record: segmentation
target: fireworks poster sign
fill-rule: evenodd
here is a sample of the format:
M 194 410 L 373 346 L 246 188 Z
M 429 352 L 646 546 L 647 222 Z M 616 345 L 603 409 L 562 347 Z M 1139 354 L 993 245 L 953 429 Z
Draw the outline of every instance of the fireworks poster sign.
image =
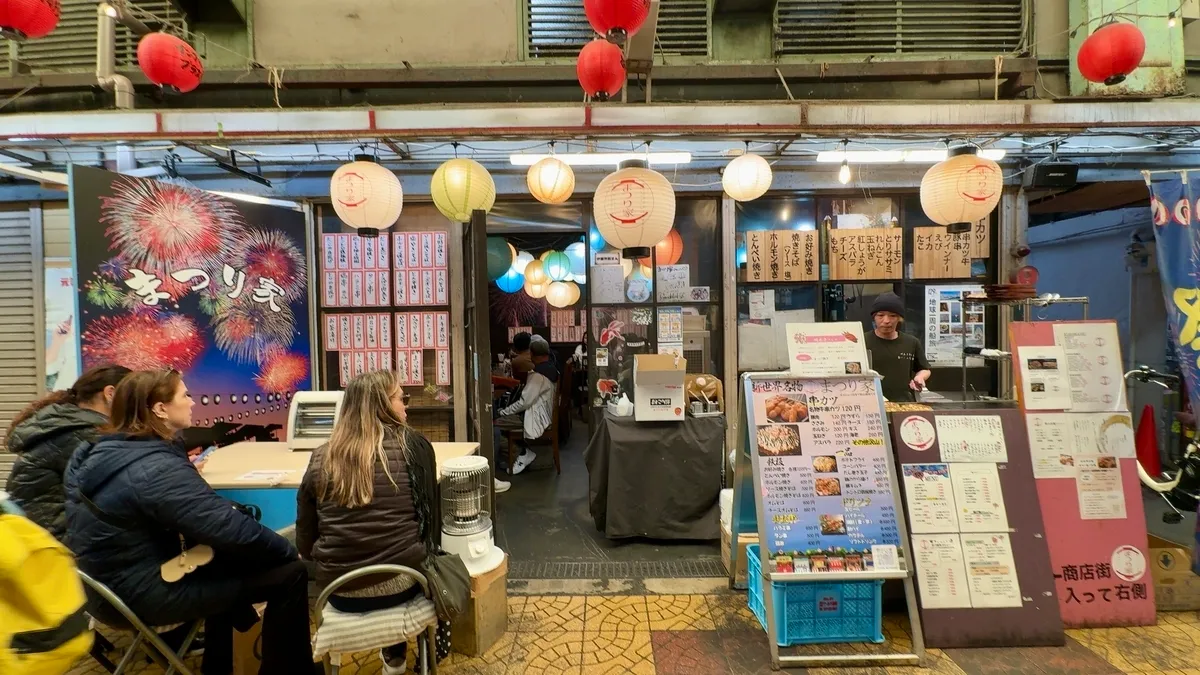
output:
M 279 207 L 234 201 L 191 187 L 121 175 L 93 168 L 72 167 L 70 197 L 75 236 L 83 369 L 114 362 L 136 370 L 173 368 L 181 371 L 195 402 L 191 443 L 227 443 L 239 440 L 283 440 L 291 394 L 310 387 L 310 348 L 306 222 L 303 213 Z

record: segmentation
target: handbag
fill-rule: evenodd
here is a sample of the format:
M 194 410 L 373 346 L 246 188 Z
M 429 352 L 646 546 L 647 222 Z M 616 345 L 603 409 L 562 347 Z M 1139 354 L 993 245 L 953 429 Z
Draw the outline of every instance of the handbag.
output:
M 444 621 L 451 621 L 466 611 L 470 598 L 471 577 L 459 555 L 448 553 L 439 549 L 432 549 L 421 566 L 421 571 L 426 577 L 438 617 Z

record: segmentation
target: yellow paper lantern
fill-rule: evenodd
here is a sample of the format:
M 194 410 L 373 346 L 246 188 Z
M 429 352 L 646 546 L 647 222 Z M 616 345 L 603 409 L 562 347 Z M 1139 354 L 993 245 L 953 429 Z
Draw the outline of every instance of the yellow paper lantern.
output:
M 496 195 L 495 185 L 490 173 L 480 164 L 471 159 L 459 158 L 444 162 L 434 173 L 431 184 L 431 196 L 439 211 L 449 219 L 459 222 L 468 222 L 473 211 L 480 210 L 487 212 L 493 207 Z
M 648 169 L 642 161 L 622 162 L 622 168 L 604 178 L 597 187 L 594 197 L 594 216 L 599 233 L 609 245 L 622 250 L 623 258 L 647 257 L 651 253 L 650 249 L 666 237 L 673 224 L 676 210 L 675 195 L 669 181 L 658 172 Z
M 567 282 L 560 281 L 556 281 L 549 284 L 548 290 L 546 294 L 546 299 L 549 304 L 556 308 L 564 308 L 571 305 L 573 294 L 570 287 L 572 285 Z
M 535 283 L 526 278 L 524 286 L 524 290 L 526 294 L 535 299 L 539 299 L 547 296 L 549 288 L 551 284 L 548 280 L 543 283 Z
M 725 169 L 722 176 L 722 182 L 725 192 L 736 201 L 743 202 L 749 201 L 759 198 L 769 190 L 772 182 L 773 174 L 769 163 L 761 156 L 751 153 L 746 153 L 732 160 Z
M 562 204 L 570 198 L 575 188 L 575 178 L 572 168 L 566 163 L 554 157 L 547 157 L 537 162 L 530 167 L 527 174 L 527 185 L 532 196 L 540 202 L 548 204 Z
M 978 156 L 973 146 L 952 149 L 949 158 L 929 169 L 923 177 L 920 188 L 920 199 L 923 211 L 934 222 L 941 225 L 952 226 L 975 223 L 990 214 L 1000 201 L 1003 185 L 1002 171 L 997 162 Z
M 523 272 L 527 283 L 531 282 L 537 284 L 547 284 L 551 281 L 545 271 L 543 261 L 539 260 L 534 260 L 527 264 Z
M 572 291 L 572 298 L 569 304 L 572 305 L 576 304 L 581 298 L 581 290 L 578 284 L 573 282 L 567 282 Z
M 387 229 L 397 222 L 402 210 L 403 193 L 400 181 L 395 174 L 378 163 L 370 155 L 356 155 L 355 161 L 341 166 L 334 173 L 330 182 L 330 194 L 335 212 L 345 224 L 357 228 L 362 236 L 377 235 L 379 230 Z

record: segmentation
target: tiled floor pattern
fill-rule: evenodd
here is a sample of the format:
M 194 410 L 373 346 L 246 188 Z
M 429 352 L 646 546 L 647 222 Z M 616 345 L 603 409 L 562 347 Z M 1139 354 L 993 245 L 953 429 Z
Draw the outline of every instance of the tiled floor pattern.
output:
M 443 675 L 623 675 L 758 675 L 772 672 L 765 636 L 745 606 L 743 595 L 708 595 L 584 596 L 511 596 L 509 600 L 509 632 L 484 655 L 472 659 L 455 653 L 440 666 Z M 892 667 L 792 670 L 814 675 L 1103 675 L 1127 673 L 1173 675 L 1200 675 L 1200 616 L 1196 613 L 1159 614 L 1158 625 L 1152 627 L 1070 630 L 1066 647 L 929 651 L 924 668 Z M 861 646 L 860 650 L 905 650 L 911 646 L 906 617 L 885 618 L 885 646 Z M 374 675 L 381 670 L 376 654 L 359 654 L 340 671 L 348 675 Z M 90 660 L 71 672 L 75 675 L 100 675 L 106 671 Z M 811 648 L 806 653 L 829 653 L 848 649 L 847 645 Z M 150 674 L 162 672 L 159 668 L 141 663 L 131 672 Z

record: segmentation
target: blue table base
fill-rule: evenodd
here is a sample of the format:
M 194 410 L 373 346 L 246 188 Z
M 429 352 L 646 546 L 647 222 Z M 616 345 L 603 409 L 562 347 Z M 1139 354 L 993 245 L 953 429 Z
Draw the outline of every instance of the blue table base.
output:
M 279 530 L 294 525 L 296 521 L 297 507 L 297 488 L 258 488 L 256 489 L 226 489 L 216 490 L 217 494 L 227 499 L 243 504 L 257 506 L 262 512 L 261 524 L 273 530 Z

